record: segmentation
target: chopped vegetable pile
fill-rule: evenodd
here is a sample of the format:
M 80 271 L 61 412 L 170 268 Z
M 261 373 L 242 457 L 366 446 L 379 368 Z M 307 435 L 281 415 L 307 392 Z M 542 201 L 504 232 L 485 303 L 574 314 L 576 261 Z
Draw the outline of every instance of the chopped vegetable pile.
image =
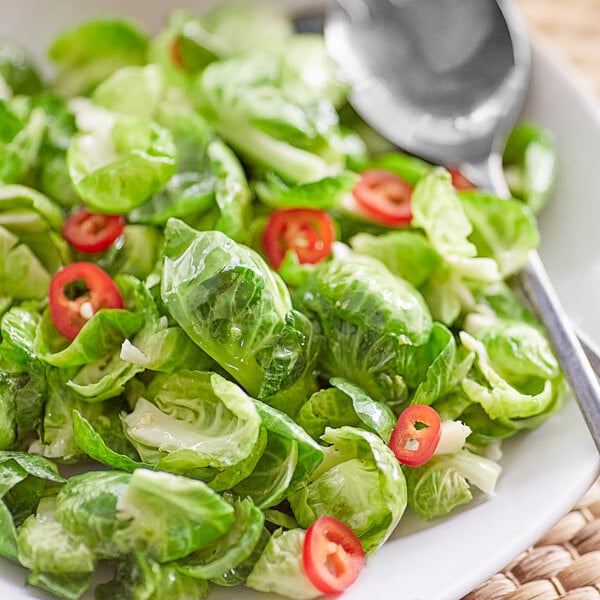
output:
M 338 78 L 319 34 L 297 33 L 287 16 L 247 3 L 198 15 L 176 10 L 160 34 L 150 37 L 137 22 L 113 16 L 88 21 L 60 34 L 48 49 L 55 75 L 45 82 L 23 48 L 7 40 L 0 45 L 0 554 L 27 568 L 27 583 L 72 600 L 95 586 L 95 598 L 186 599 L 206 598 L 213 586 L 243 586 L 305 599 L 345 590 L 389 537 L 408 508 L 421 519 L 441 518 L 479 494 L 492 495 L 501 472 L 501 441 L 539 425 L 559 409 L 564 395 L 563 375 L 540 325 L 508 285 L 540 240 L 535 217 L 551 189 L 555 160 L 551 135 L 532 124 L 519 125 L 509 140 L 504 161 L 514 197 L 503 200 L 478 189 L 451 165 L 434 166 L 389 147 L 349 108 L 347 85 Z M 91 577 L 101 563 L 112 565 L 112 577 L 96 586 Z

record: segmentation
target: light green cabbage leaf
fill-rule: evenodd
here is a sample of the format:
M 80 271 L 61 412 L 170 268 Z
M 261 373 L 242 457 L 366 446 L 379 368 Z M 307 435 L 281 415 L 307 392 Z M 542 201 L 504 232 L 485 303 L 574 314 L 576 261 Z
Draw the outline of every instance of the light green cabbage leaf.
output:
M 341 378 L 332 378 L 329 383 L 335 387 L 321 389 L 313 394 L 301 408 L 295 420 L 315 439 L 319 439 L 328 427 L 338 428 L 346 425 L 364 428 L 378 434 L 385 442 L 389 441 L 393 429 L 396 423 L 396 419 L 390 408 L 383 403 L 374 401 L 358 386 Z
M 503 152 L 503 165 L 506 178 L 512 195 L 522 201 L 537 213 L 546 205 L 554 188 L 558 165 L 556 140 L 554 134 L 549 130 L 531 122 L 523 122 L 516 125 L 510 133 Z
M 143 551 L 160 562 L 166 562 L 181 558 L 213 541 L 226 532 L 234 521 L 234 508 L 201 481 L 167 473 L 138 469 L 131 474 L 124 493 L 117 499 L 116 508 L 119 520 L 127 524 L 113 533 L 114 540 L 121 552 Z
M 452 271 L 462 277 L 490 283 L 502 279 L 498 265 L 494 259 L 478 255 L 476 246 L 469 238 L 473 231 L 473 227 L 452 185 L 450 175 L 444 168 L 432 168 L 418 182 L 411 197 L 412 226 L 423 230 L 434 249 L 449 266 Z
M 274 506 L 283 500 L 288 492 L 297 487 L 310 476 L 323 459 L 323 449 L 297 423 L 284 413 L 260 401 L 254 401 L 267 435 L 266 448 L 251 474 L 235 486 L 233 491 L 240 496 L 249 496 L 262 509 Z
M 267 398 L 276 392 L 290 387 L 308 370 L 313 359 L 314 345 L 311 325 L 305 317 L 292 309 L 289 292 L 279 277 L 271 270 L 257 253 L 216 231 L 199 232 L 172 218 L 167 224 L 165 235 L 165 257 L 162 286 L 162 298 L 174 319 L 201 348 L 226 370 L 254 397 Z
M 146 36 L 137 24 L 120 18 L 107 17 L 89 20 L 61 32 L 53 41 L 49 49 L 49 55 L 56 67 L 54 86 L 55 90 L 62 95 L 73 96 L 89 93 L 102 81 L 120 68 L 129 65 L 140 65 L 145 63 L 148 41 Z
M 316 332 L 322 339 L 322 348 L 318 365 L 327 375 L 342 377 L 358 385 L 374 400 L 393 405 L 407 401 L 407 391 L 399 361 L 401 348 L 406 345 L 419 345 L 427 343 L 433 324 L 431 315 L 421 294 L 408 282 L 391 274 L 381 262 L 369 256 L 351 254 L 318 264 L 317 269 L 309 273 L 306 282 L 294 293 L 294 305 L 311 319 Z
M 10 100 L 0 99 L 0 184 L 21 183 L 35 162 L 42 140 L 46 124 L 43 111 L 33 105 L 29 98 L 22 96 L 18 96 Z
M 463 449 L 453 454 L 436 455 L 423 466 L 405 469 L 406 478 L 408 489 L 408 504 L 422 519 L 430 519 L 447 515 L 456 507 L 472 500 L 471 485 L 474 485 L 490 497 L 494 494 L 496 483 L 501 471 L 500 465 L 494 461 Z
M 236 585 L 244 582 L 248 572 L 247 562 L 250 557 L 263 549 L 261 543 L 264 539 L 264 516 L 262 512 L 249 497 L 232 501 L 235 519 L 232 525 L 226 533 L 206 546 L 177 561 L 177 570 L 187 576 L 205 580 L 211 580 L 216 583 L 227 586 Z
M 71 255 L 68 245 L 59 233 L 63 217 L 59 206 L 34 189 L 21 185 L 0 186 L 0 298 L 7 297 L 17 300 L 30 299 L 40 299 L 46 296 L 51 276 L 61 267 L 71 261 Z
M 535 416 L 543 413 L 554 403 L 558 392 L 551 379 L 537 380 L 537 386 L 528 393 L 520 390 L 513 386 L 496 371 L 492 365 L 485 345 L 465 332 L 461 332 L 461 342 L 476 355 L 476 364 L 483 377 L 482 383 L 470 378 L 465 379 L 462 384 L 464 392 L 474 402 L 478 402 L 491 419 L 520 419 Z
M 0 78 L 13 94 L 18 95 L 33 95 L 41 91 L 43 87 L 43 83 L 40 75 L 32 57 L 28 51 L 19 44 L 11 40 L 3 39 L 0 42 Z
M 94 571 L 96 564 L 94 553 L 81 541 L 67 532 L 55 518 L 55 498 L 49 497 L 42 499 L 35 515 L 29 516 L 17 530 L 19 551 L 19 562 L 30 570 L 48 573 L 90 573 Z
M 366 553 L 372 554 L 384 543 L 394 530 L 405 510 L 407 501 L 406 482 L 400 464 L 391 450 L 376 434 L 359 429 L 345 426 L 338 429 L 327 429 L 322 439 L 331 446 L 326 450 L 324 460 L 307 481 L 302 483 L 288 498 L 294 515 L 301 526 L 307 528 L 320 516 L 328 515 L 336 518 L 350 527 L 359 538 Z
M 528 259 L 530 252 L 539 246 L 540 236 L 535 218 L 532 211 L 517 200 L 497 197 L 477 191 L 466 191 L 459 194 L 462 206 L 473 227 L 473 231 L 469 238 L 477 248 L 478 256 L 494 258 L 504 279 L 522 270 Z
M 209 587 L 206 581 L 191 578 L 178 571 L 174 563 L 161 564 L 141 551 L 121 558 L 117 563 L 113 580 L 95 587 L 94 596 L 96 600 L 113 600 L 117 597 L 121 600 L 162 600 L 166 598 L 173 600 L 203 600 L 209 595 Z
M 285 57 L 263 52 L 211 63 L 203 72 L 199 78 L 195 93 L 199 110 L 220 135 L 248 161 L 274 172 L 284 180 L 292 183 L 313 181 L 340 172 L 344 166 L 344 156 L 341 149 L 339 123 L 333 106 L 324 99 L 314 103 L 312 93 L 306 92 L 311 98 L 302 98 L 299 89 L 308 90 L 310 86 L 298 79 L 300 72 L 296 70 L 287 82 L 286 78 L 294 71 L 287 67 Z M 301 57 L 307 61 L 302 67 L 309 73 L 311 55 Z
M 219 472 L 230 469 L 237 470 L 239 479 L 244 478 L 244 469 L 240 469 L 240 463 L 251 456 L 259 440 L 260 418 L 252 400 L 235 384 L 214 373 L 195 371 L 182 371 L 175 374 L 158 374 L 147 388 L 147 399 L 142 397 L 138 399 L 132 412 L 122 417 L 126 434 L 145 462 L 158 468 L 183 474 L 196 475 L 209 483 Z M 234 478 L 229 485 L 236 484 Z
M 315 588 L 309 580 L 304 570 L 302 556 L 305 533 L 304 529 L 294 529 L 286 531 L 278 529 L 272 535 L 266 547 L 247 579 L 246 584 L 250 588 L 264 592 L 271 592 L 300 600 L 307 600 L 321 596 L 321 592 Z
M 410 229 L 392 231 L 379 235 L 374 235 L 366 233 L 360 233 L 352 237 L 349 242 L 354 252 L 371 256 L 381 261 L 393 274 L 403 278 L 417 288 L 422 286 L 440 264 L 441 260 L 427 239 L 421 232 Z
M 70 104 L 76 115 L 79 133 L 73 138 L 67 154 L 67 159 L 70 177 L 77 192 L 91 208 L 103 213 L 122 213 L 139 206 L 163 187 L 176 170 L 177 150 L 170 133 L 146 117 L 140 116 L 121 115 L 93 105 L 84 99 L 78 99 Z

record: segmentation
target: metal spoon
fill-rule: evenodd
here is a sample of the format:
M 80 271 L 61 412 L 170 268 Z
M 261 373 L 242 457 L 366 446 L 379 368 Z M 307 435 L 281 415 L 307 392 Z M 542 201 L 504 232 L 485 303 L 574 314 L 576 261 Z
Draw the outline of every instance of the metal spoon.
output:
M 329 9 L 325 24 L 325 38 L 330 53 L 353 86 L 351 101 L 358 113 L 377 131 L 397 146 L 437 164 L 459 166 L 465 175 L 480 186 L 502 196 L 509 195 L 502 168 L 501 154 L 508 134 L 520 112 L 527 92 L 531 67 L 530 51 L 524 23 L 514 5 L 508 0 L 335 0 Z M 600 388 L 593 370 L 554 291 L 537 252 L 533 252 L 520 278 L 528 299 L 546 328 L 554 350 L 577 399 L 596 445 L 600 451 Z M 600 361 L 590 346 L 585 344 L 594 365 L 600 368 Z

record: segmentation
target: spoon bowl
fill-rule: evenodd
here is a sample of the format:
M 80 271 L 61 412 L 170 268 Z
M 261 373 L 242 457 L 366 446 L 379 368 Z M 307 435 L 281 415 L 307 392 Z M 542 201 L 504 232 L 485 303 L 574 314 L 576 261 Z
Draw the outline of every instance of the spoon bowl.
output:
M 531 61 L 525 26 L 515 5 L 508 0 L 337 0 L 330 5 L 325 24 L 325 38 L 330 54 L 352 86 L 351 103 L 359 114 L 379 133 L 402 149 L 437 164 L 459 167 L 468 178 L 481 187 L 502 196 L 509 196 L 502 167 L 502 152 L 508 133 L 518 117 L 528 90 Z M 595 444 L 600 450 L 600 386 L 551 284 L 537 252 L 532 252 L 519 282 L 547 332 L 555 353 L 578 401 Z M 597 368 L 600 362 L 590 346 L 586 344 L 586 350 Z
M 352 85 L 351 103 L 373 128 L 400 148 L 438 164 L 461 166 L 466 175 L 480 185 L 506 192 L 506 185 L 497 175 L 497 168 L 506 137 L 521 110 L 526 96 L 530 74 L 530 52 L 524 23 L 511 5 L 491 0 L 340 0 L 330 5 L 325 32 L 328 49 L 344 75 Z

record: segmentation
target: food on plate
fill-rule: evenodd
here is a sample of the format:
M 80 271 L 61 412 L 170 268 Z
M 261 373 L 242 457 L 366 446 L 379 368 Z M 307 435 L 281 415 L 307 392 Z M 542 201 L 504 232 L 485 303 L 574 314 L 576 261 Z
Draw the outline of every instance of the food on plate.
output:
M 48 50 L 55 74 L 44 81 L 24 49 L 6 41 L 0 47 L 0 464 L 0 555 L 27 568 L 27 582 L 62 598 L 79 598 L 94 586 L 92 576 L 100 564 L 111 563 L 113 576 L 95 587 L 96 598 L 205 598 L 214 586 L 244 586 L 304 599 L 339 592 L 351 586 L 409 509 L 424 520 L 442 517 L 479 495 L 493 495 L 501 470 L 500 442 L 546 421 L 560 408 L 565 389 L 562 373 L 541 326 L 508 285 L 540 240 L 534 213 L 544 204 L 554 179 L 555 155 L 551 135 L 531 124 L 519 125 L 509 140 L 504 162 L 515 197 L 503 200 L 476 188 L 455 168 L 431 165 L 387 146 L 348 107 L 348 86 L 339 79 L 319 35 L 295 32 L 291 19 L 270 9 L 245 4 L 219 7 L 203 15 L 176 10 L 160 33 L 150 37 L 138 23 L 116 16 L 93 19 L 61 33 Z

